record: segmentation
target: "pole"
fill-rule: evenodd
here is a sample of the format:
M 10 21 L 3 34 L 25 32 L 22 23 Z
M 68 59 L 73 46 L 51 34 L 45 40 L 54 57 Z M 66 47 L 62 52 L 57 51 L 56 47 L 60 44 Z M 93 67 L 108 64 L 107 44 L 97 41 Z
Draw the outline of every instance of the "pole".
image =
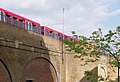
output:
M 64 39 L 64 7 L 63 9 L 63 41 Z
M 63 28 L 62 41 L 62 65 L 64 60 L 63 54 L 65 54 L 63 52 L 64 48 L 63 47 L 65 46 L 63 46 L 64 34 L 64 7 L 63 10 Z

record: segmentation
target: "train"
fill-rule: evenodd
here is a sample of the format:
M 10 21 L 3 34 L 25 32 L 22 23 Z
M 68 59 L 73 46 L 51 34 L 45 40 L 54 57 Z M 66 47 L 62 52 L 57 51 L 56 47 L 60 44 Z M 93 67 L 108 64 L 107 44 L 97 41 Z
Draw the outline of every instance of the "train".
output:
M 64 40 L 76 41 L 76 39 L 71 36 L 69 36 L 65 34 L 55 30 L 47 26 L 43 26 L 39 23 L 32 20 L 19 15 L 5 9 L 1 8 L 0 9 L 0 21 L 6 23 L 10 24 L 19 28 L 25 29 L 26 30 L 31 31 L 38 34 L 46 36 L 53 38 L 57 40 L 63 41 Z

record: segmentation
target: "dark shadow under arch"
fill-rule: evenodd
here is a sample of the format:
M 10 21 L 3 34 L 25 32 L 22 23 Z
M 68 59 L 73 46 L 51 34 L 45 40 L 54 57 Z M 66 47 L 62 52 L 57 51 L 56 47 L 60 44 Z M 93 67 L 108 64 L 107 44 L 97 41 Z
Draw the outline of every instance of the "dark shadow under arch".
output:
M 0 59 L 0 61 L 3 65 L 5 68 L 9 76 L 10 82 L 12 82 L 12 78 L 9 70 L 6 64 Z
M 47 70 L 48 72 L 51 72 L 51 75 L 50 76 L 54 77 L 54 76 L 52 76 L 52 72 L 54 72 L 53 74 L 55 73 L 55 78 L 53 79 L 55 81 L 46 80 L 50 82 L 58 82 L 58 75 L 57 72 L 54 66 L 49 60 L 50 60 L 44 57 L 37 57 L 28 62 L 23 72 L 23 75 L 21 76 L 21 82 L 26 82 L 22 80 L 25 80 L 25 78 L 22 77 L 26 77 L 27 74 L 26 74 L 27 68 L 29 70 L 29 68 L 28 67 L 30 66 L 30 64 L 32 64 L 32 62 L 35 62 L 35 61 L 40 60 L 41 61 L 43 60 L 44 62 L 47 62 L 49 64 L 49 66 L 47 65 L 48 68 L 49 69 L 49 71 Z M 36 69 L 37 67 L 33 71 L 36 71 L 37 70 L 38 71 L 38 69 Z M 38 65 L 38 63 L 35 64 L 38 65 L 38 68 L 40 65 Z M 51 66 L 52 66 L 53 70 L 51 70 Z M 33 79 L 34 80 L 34 78 L 30 78 L 30 79 Z M 43 82 L 43 81 L 39 81 L 39 82 Z M 29 74 L 28 77 L 30 77 Z M 34 81 L 34 82 L 37 82 L 37 81 Z M 31 71 L 32 74 L 32 71 Z M 35 67 L 33 66 L 33 67 Z M 40 63 L 40 62 L 39 62 Z M 45 68 L 45 67 L 44 67 Z M 25 74 L 24 73 L 25 73 Z M 36 74 L 37 75 L 37 74 Z M 47 75 L 47 74 L 46 74 Z M 29 79 L 29 78 L 28 78 Z M 55 80 L 54 79 L 55 79 Z M 46 82 L 46 81 L 45 81 Z

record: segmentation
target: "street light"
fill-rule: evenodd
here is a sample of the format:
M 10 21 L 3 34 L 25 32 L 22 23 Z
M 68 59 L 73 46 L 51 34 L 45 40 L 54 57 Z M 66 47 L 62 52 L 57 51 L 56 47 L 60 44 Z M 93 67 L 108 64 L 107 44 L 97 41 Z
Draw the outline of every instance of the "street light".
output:
M 63 48 L 64 50 L 63 45 L 64 33 L 64 7 L 63 10 L 63 29 L 62 40 L 62 65 L 64 60 L 63 55 Z

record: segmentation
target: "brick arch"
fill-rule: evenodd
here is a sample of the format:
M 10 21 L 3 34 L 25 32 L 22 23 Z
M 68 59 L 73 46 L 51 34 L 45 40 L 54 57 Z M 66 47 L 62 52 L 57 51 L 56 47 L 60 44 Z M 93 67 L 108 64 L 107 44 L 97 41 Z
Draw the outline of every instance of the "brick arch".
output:
M 9 71 L 7 67 L 4 62 L 0 59 L 0 82 L 12 82 L 12 79 Z
M 34 80 L 31 82 L 58 82 L 57 75 L 57 73 L 54 66 L 53 65 L 48 59 L 41 57 L 40 58 L 36 58 L 29 62 L 24 71 L 22 76 L 21 77 L 21 82 L 27 82 L 27 80 Z

